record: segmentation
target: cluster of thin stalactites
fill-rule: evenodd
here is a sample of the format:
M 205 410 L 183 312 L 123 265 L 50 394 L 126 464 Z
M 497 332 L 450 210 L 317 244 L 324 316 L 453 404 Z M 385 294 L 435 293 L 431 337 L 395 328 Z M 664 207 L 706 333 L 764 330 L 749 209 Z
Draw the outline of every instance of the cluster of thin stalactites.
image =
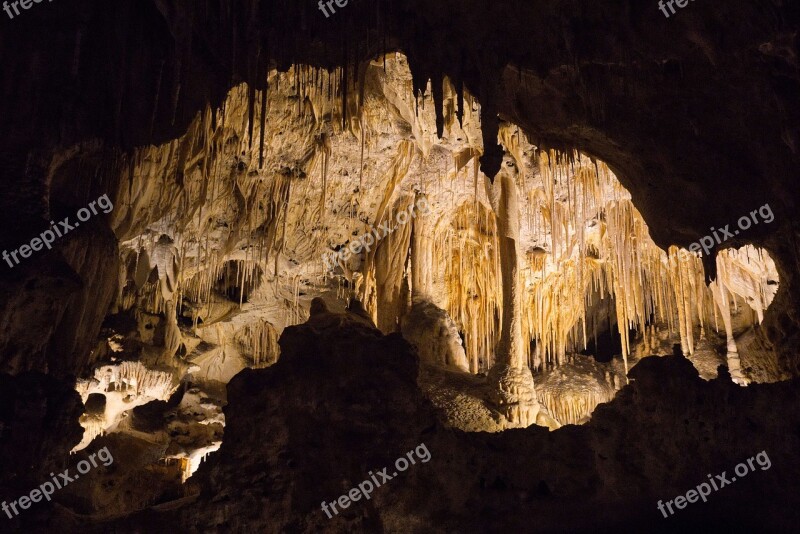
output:
M 523 325 L 529 362 L 545 361 L 560 364 L 568 352 L 585 348 L 589 339 L 597 334 L 597 321 L 588 313 L 597 299 L 612 298 L 626 363 L 631 350 L 628 330 L 642 330 L 654 320 L 665 323 L 679 335 L 686 354 L 694 351 L 694 328 L 718 328 L 730 335 L 731 311 L 746 301 L 760 321 L 775 291 L 766 284 L 778 277 L 767 253 L 752 247 L 719 252 L 717 286 L 706 287 L 700 256 L 674 247 L 665 252 L 652 243 L 647 227 L 628 194 L 605 164 L 577 152 L 540 151 L 535 149 L 531 167 L 520 172 L 517 185 L 522 202 L 521 233 L 525 241 L 521 261 Z M 288 224 L 292 204 L 305 201 L 302 191 L 293 190 L 297 169 L 267 173 L 255 172 L 263 163 L 264 148 L 255 141 L 259 127 L 264 132 L 267 108 L 255 106 L 263 93 L 241 86 L 232 90 L 222 109 L 200 114 L 185 136 L 164 146 L 142 149 L 130 162 L 130 188 L 123 188 L 121 203 L 129 209 L 115 213 L 117 230 L 127 232 L 127 248 L 156 248 L 158 233 L 149 233 L 149 243 L 142 244 L 145 228 L 137 228 L 130 213 L 166 213 L 158 223 L 169 230 L 178 273 L 174 296 L 153 291 L 151 306 L 160 312 L 179 313 L 184 298 L 207 303 L 224 266 L 233 258 L 278 274 L 277 259 L 292 239 L 295 251 L 302 248 L 307 258 L 321 258 L 326 248 L 325 236 L 304 236 L 310 243 L 299 246 Z M 435 230 L 432 262 L 441 302 L 461 328 L 472 371 L 490 368 L 501 322 L 502 304 L 495 216 L 479 192 L 478 149 L 453 155 L 455 172 L 445 179 L 464 181 L 464 190 L 473 191 L 430 225 Z M 308 116 L 309 129 L 327 120 L 336 124 L 332 135 L 356 135 L 363 146 L 369 144 L 369 129 L 361 112 L 361 98 L 341 98 L 348 84 L 361 84 L 363 80 L 344 80 L 342 73 L 299 67 L 285 74 L 270 73 L 272 91 L 287 85 L 298 95 L 297 112 Z M 332 154 L 329 136 L 318 136 L 304 164 L 309 171 L 304 181 L 319 178 L 322 183 L 317 222 L 326 222 L 326 198 Z M 378 218 L 390 217 L 412 159 L 423 149 L 406 140 L 388 175 L 389 186 Z M 364 262 L 357 290 L 372 316 L 378 318 L 375 279 L 389 276 L 375 271 L 384 268 L 408 269 L 413 262 L 376 262 L 374 253 Z M 500 140 L 522 168 L 529 142 L 518 128 L 508 125 L 501 128 Z M 238 221 L 221 236 L 213 216 L 224 202 L 237 203 Z M 223 165 L 225 156 L 241 153 L 252 156 L 239 176 Z M 304 320 L 297 300 L 300 292 L 294 279 L 288 323 Z M 255 353 L 274 342 L 259 328 L 253 327 Z M 460 111 L 459 121 L 481 111 L 469 96 L 459 97 L 467 109 Z M 309 270 L 310 275 L 326 275 L 319 260 Z M 455 122 L 452 105 L 444 118 L 449 129 Z M 166 186 L 179 173 L 182 188 Z M 222 184 L 235 188 L 235 194 L 225 196 Z M 253 269 L 241 269 L 243 285 Z M 445 97 L 453 94 L 453 86 L 446 81 Z M 353 288 L 352 273 L 347 273 L 347 287 Z M 403 244 L 387 239 L 404 254 Z M 298 228 L 307 221 L 292 221 Z M 178 212 L 185 222 L 177 225 Z

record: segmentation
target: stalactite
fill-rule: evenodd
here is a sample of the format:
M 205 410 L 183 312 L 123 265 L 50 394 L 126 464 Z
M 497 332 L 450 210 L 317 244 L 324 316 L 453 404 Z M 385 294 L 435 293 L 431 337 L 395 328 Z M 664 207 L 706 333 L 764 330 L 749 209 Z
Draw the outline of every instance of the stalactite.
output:
M 444 90 L 443 86 L 444 82 L 442 78 L 442 72 L 434 75 L 431 80 L 432 94 L 436 120 L 436 124 L 437 138 L 442 139 L 444 132 L 445 119 L 444 112 Z
M 537 382 L 537 397 L 547 410 L 561 425 L 582 423 L 594 410 L 598 404 L 611 401 L 615 393 L 614 386 L 607 381 L 598 379 L 590 373 L 582 368 L 576 369 L 570 368 L 565 371 L 557 370 L 548 372 L 546 378 Z
M 328 180 L 328 171 L 331 149 L 330 140 L 328 136 L 323 134 L 319 144 L 322 156 L 321 164 L 322 182 L 322 188 L 320 202 L 320 224 L 323 228 L 325 225 L 326 201 L 327 196 Z
M 120 364 L 118 368 L 113 368 L 109 386 L 113 390 L 127 391 L 131 390 L 137 395 L 146 395 L 161 400 L 167 400 L 176 387 L 172 375 L 161 371 L 150 370 L 139 362 L 133 362 L 125 361 Z
M 436 231 L 437 238 L 434 247 L 433 265 L 445 265 L 445 283 L 449 297 L 447 311 L 456 322 L 464 326 L 464 334 L 472 372 L 485 371 L 494 363 L 494 349 L 499 337 L 499 330 L 492 318 L 501 315 L 502 293 L 498 276 L 499 260 L 495 216 L 482 204 L 466 200 L 455 213 L 450 224 L 444 232 L 441 228 Z
M 250 84 L 248 87 L 248 95 L 247 99 L 248 107 L 247 106 L 248 126 L 247 134 L 248 142 L 248 150 L 252 151 L 253 142 L 254 120 L 255 109 L 256 89 L 254 84 Z
M 260 124 L 259 162 L 259 169 L 263 169 L 264 161 L 264 147 L 266 127 L 267 107 L 269 83 L 267 81 L 262 92 Z
M 347 114 L 348 108 L 347 104 L 348 100 L 348 73 L 349 59 L 347 49 L 347 41 L 345 37 L 343 48 L 343 57 L 341 79 L 342 114 L 342 130 L 346 132 L 348 128 L 347 119 Z

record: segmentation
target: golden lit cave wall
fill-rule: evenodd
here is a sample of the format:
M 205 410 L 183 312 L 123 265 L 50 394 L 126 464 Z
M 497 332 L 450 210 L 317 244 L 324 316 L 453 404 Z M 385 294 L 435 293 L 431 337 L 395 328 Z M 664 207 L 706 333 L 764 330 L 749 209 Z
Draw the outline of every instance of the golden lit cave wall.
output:
M 495 346 L 499 339 L 502 308 L 502 289 L 500 283 L 500 263 L 495 215 L 491 209 L 476 201 L 470 200 L 462 204 L 442 231 L 437 232 L 437 238 L 434 245 L 434 265 L 440 266 L 444 264 L 444 278 L 448 299 L 447 311 L 461 327 L 464 339 L 471 372 L 485 371 L 491 364 Z
M 212 302 L 212 290 L 233 257 L 247 267 L 241 270 L 239 285 L 247 285 L 256 265 L 266 272 L 286 245 L 290 186 L 298 169 L 306 165 L 319 170 L 324 176 L 327 151 L 323 140 L 309 153 L 302 146 L 295 156 L 296 166 L 276 172 L 260 172 L 261 155 L 275 147 L 263 147 L 260 132 L 267 124 L 262 118 L 267 110 L 260 105 L 262 93 L 241 85 L 231 89 L 224 104 L 218 111 L 208 108 L 197 116 L 183 137 L 161 146 L 138 149 L 132 157 L 120 160 L 121 173 L 129 181 L 117 200 L 113 223 L 115 231 L 123 240 L 122 254 L 127 258 L 120 280 L 119 308 L 126 310 L 139 303 L 140 308 L 152 313 L 182 314 L 183 297 L 200 304 Z M 305 131 L 297 135 L 313 138 L 312 130 L 319 116 L 341 117 L 341 69 L 330 72 L 300 67 L 291 69 L 289 73 L 270 72 L 270 84 L 273 92 L 270 105 L 281 111 L 296 92 L 302 96 L 291 110 L 292 115 L 302 114 Z M 167 284 L 147 279 L 150 261 L 159 239 L 158 227 L 169 228 L 179 245 L 171 251 L 176 260 L 174 293 L 161 291 Z M 245 330 L 253 333 L 253 340 L 241 342 L 252 356 L 254 366 L 261 366 L 273 351 L 275 333 L 254 322 Z M 303 223 L 323 220 L 321 211 L 310 217 L 296 217 Z M 271 116 L 273 128 L 281 129 L 283 119 Z M 289 322 L 298 322 L 302 316 L 294 312 Z M 220 219 L 229 222 L 220 232 Z M 313 250 L 306 255 L 319 255 Z
M 232 89 L 220 110 L 208 108 L 198 115 L 183 137 L 161 146 L 138 149 L 132 157 L 122 156 L 118 165 L 129 183 L 116 200 L 112 223 L 115 231 L 127 247 L 139 251 L 159 238 L 144 231 L 156 221 L 173 230 L 175 241 L 180 243 L 177 291 L 179 297 L 185 295 L 205 302 L 222 266 L 245 239 L 251 243 L 235 259 L 259 262 L 265 273 L 269 262 L 288 246 L 301 261 L 321 257 L 328 245 L 318 229 L 326 227 L 326 189 L 332 152 L 331 135 L 342 135 L 346 130 L 360 140 L 362 147 L 362 173 L 364 148 L 370 150 L 368 122 L 382 120 L 382 114 L 374 108 L 383 101 L 363 90 L 369 73 L 379 67 L 385 77 L 384 96 L 411 125 L 418 148 L 426 154 L 432 144 L 436 128 L 422 130 L 422 123 L 435 123 L 430 103 L 426 112 L 423 98 L 416 100 L 416 111 L 406 60 L 401 54 L 388 54 L 381 67 L 374 61 L 369 68 L 350 71 L 350 78 L 344 80 L 342 68 L 329 71 L 300 65 L 291 67 L 287 73 L 269 72 L 269 98 L 243 84 Z M 456 123 L 455 91 L 451 83 L 445 80 L 445 122 L 449 127 Z M 464 92 L 463 124 L 478 123 L 471 96 Z M 263 160 L 277 153 L 286 167 L 277 173 L 270 167 L 261 172 Z M 236 213 L 223 236 L 215 227 L 221 215 Z M 321 196 L 309 202 L 309 182 L 322 182 Z M 163 311 L 164 299 L 151 293 L 149 307 Z M 293 137 L 264 135 L 265 128 L 277 131 L 292 131 Z M 369 303 L 374 301 L 374 293 L 363 287 L 359 290 Z M 401 149 L 395 166 L 400 170 L 407 158 Z M 128 306 L 134 298 L 127 293 L 118 300 Z M 136 275 L 130 268 L 121 282 Z M 399 146 L 412 148 L 413 143 L 402 141 Z M 322 125 L 331 126 L 323 132 L 316 131 Z M 342 99 L 345 86 L 350 97 Z M 370 279 L 374 273 L 366 272 L 364 279 Z M 290 122 L 299 117 L 300 125 Z M 312 139 L 314 143 L 297 142 Z
M 576 152 L 536 151 L 538 172 L 521 172 L 518 185 L 524 197 L 522 223 L 536 242 L 524 252 L 525 328 L 546 361 L 560 363 L 567 352 L 585 345 L 588 334 L 585 314 L 593 294 L 613 296 L 620 329 L 641 328 L 652 312 L 679 332 L 685 352 L 693 351 L 693 324 L 705 327 L 720 310 L 704 284 L 700 260 L 684 251 L 663 252 L 651 242 L 644 222 L 624 189 L 604 164 Z M 288 242 L 307 257 L 318 256 L 325 244 L 301 231 L 305 245 L 297 244 L 296 228 L 287 228 L 287 212 L 300 206 L 304 192 L 291 190 L 294 169 L 265 178 L 256 173 L 263 152 L 258 135 L 263 111 L 257 104 L 262 94 L 241 86 L 232 89 L 222 110 L 201 112 L 184 137 L 160 147 L 143 148 L 126 163 L 130 186 L 123 189 L 113 216 L 117 234 L 131 239 L 129 247 L 142 250 L 143 221 L 175 218 L 180 235 L 178 294 L 206 301 L 223 265 L 241 239 L 251 242 L 240 261 L 257 263 L 266 271 L 269 263 Z M 437 236 L 437 263 L 446 274 L 446 307 L 462 327 L 473 372 L 491 367 L 493 348 L 499 334 L 501 307 L 493 213 L 478 205 L 477 197 L 463 204 L 454 220 L 467 218 L 486 228 L 469 237 L 468 224 L 455 222 L 444 236 Z M 303 97 L 296 100 L 297 112 L 308 118 L 303 124 L 310 134 L 313 123 L 329 115 L 337 132 L 342 114 L 340 74 L 299 67 L 286 74 L 271 74 L 271 87 L 293 85 Z M 324 199 L 331 149 L 328 137 L 322 136 L 312 151 L 296 156 L 324 184 L 318 212 L 291 218 L 302 226 L 325 225 Z M 752 272 L 731 267 L 736 276 L 721 283 L 734 299 L 742 293 L 764 293 L 763 285 Z M 499 138 L 524 170 L 523 149 L 530 144 L 516 126 L 504 125 Z M 239 213 L 222 237 L 223 247 L 211 246 L 213 215 L 233 209 Z M 162 310 L 167 301 L 158 284 L 146 284 L 148 309 Z M 364 139 L 357 98 L 348 102 L 349 129 Z M 224 161 L 247 152 L 245 169 L 235 169 Z M 455 169 L 463 168 L 476 153 L 456 154 Z M 368 307 L 374 314 L 374 294 L 365 288 Z M 759 319 L 766 307 L 761 298 L 754 300 Z M 623 356 L 630 354 L 627 337 L 623 335 Z M 127 307 L 132 299 L 128 296 L 119 300 Z M 734 261 L 721 253 L 722 263 Z M 367 272 L 364 279 L 369 282 L 375 273 Z
M 631 351 L 627 329 L 643 331 L 651 316 L 679 335 L 684 353 L 693 354 L 696 343 L 695 331 L 699 326 L 701 338 L 706 328 L 724 330 L 722 317 L 746 303 L 752 311 L 751 323 L 760 322 L 777 288 L 774 264 L 765 251 L 750 246 L 737 250 L 722 250 L 718 256 L 718 283 L 727 290 L 730 309 L 715 303 L 712 291 L 706 286 L 700 255 L 673 246 L 667 253 L 653 243 L 646 225 L 627 192 L 606 165 L 576 152 L 565 154 L 552 151 L 538 153 L 539 176 L 522 172 L 519 186 L 528 200 L 521 223 L 540 245 L 527 249 L 521 272 L 525 303 L 523 318 L 529 340 L 535 340 L 541 355 L 530 354 L 532 344 L 525 342 L 530 366 L 540 357 L 553 364 L 562 364 L 567 353 L 585 348 L 596 324 L 585 317 L 593 298 L 613 298 L 626 366 Z M 498 339 L 502 305 L 494 214 L 474 198 L 460 205 L 449 224 L 437 231 L 434 265 L 444 266 L 448 311 L 462 329 L 471 370 L 484 371 L 493 364 L 493 348 Z

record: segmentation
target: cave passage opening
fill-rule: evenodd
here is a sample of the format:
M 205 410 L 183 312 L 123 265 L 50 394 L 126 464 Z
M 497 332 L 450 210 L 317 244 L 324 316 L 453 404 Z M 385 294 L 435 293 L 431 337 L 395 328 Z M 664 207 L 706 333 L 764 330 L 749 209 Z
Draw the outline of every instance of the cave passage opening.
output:
M 279 337 L 284 328 L 311 320 L 318 324 L 358 322 L 388 333 L 398 331 L 419 353 L 419 385 L 453 426 L 467 430 L 500 430 L 537 423 L 553 429 L 587 421 L 598 404 L 609 401 L 627 382 L 627 370 L 644 356 L 673 354 L 675 344 L 707 380 L 724 363 L 738 383 L 770 380 L 747 362 L 760 337 L 758 326 L 777 289 L 778 274 L 768 253 L 752 246 L 716 251 L 717 279 L 707 286 L 701 255 L 674 246 L 664 251 L 654 244 L 634 201 L 605 162 L 577 150 L 560 151 L 538 147 L 517 124 L 501 121 L 497 139 L 505 151 L 500 173 L 490 179 L 479 170 L 483 144 L 480 102 L 445 79 L 432 81 L 418 94 L 405 56 L 389 54 L 346 73 L 298 65 L 268 75 L 269 94 L 241 85 L 232 88 L 222 108 L 199 113 L 185 135 L 166 144 L 138 149 L 122 171 L 132 182 L 120 191 L 110 218 L 120 243 L 120 285 L 91 372 L 77 384 L 84 401 L 106 395 L 105 407 L 85 418 L 83 448 L 99 435 L 165 428 L 169 437 L 161 458 L 179 471 L 182 483 L 198 468 L 203 457 L 220 446 L 224 424 L 225 384 L 243 369 L 267 367 L 280 359 Z M 136 425 L 133 409 L 147 405 L 148 425 Z M 423 198 L 430 208 L 402 218 Z M 451 410 L 452 402 L 472 403 L 474 410 Z M 343 251 L 338 262 L 325 263 L 325 254 Z M 342 89 L 349 84 L 360 88 L 346 100 Z M 379 236 L 368 244 L 362 235 Z

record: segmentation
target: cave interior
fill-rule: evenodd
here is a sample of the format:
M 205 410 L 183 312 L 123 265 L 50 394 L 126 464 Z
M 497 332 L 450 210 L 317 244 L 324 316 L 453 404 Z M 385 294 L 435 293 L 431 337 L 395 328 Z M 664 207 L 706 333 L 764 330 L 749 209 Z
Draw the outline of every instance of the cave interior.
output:
M 377 0 L 329 5 L 271 0 L 122 0 L 111 3 L 75 0 L 38 6 L 4 21 L 1 42 L 0 152 L 0 496 L 0 531 L 62 532 L 398 532 L 793 531 L 800 517 L 800 355 L 800 269 L 797 208 L 800 131 L 799 6 L 778 0 L 696 4 L 665 17 L 656 3 L 571 1 Z M 726 471 L 740 479 L 696 500 L 680 497 Z M 67 468 L 81 473 L 43 501 L 32 494 Z M 372 475 L 386 465 L 397 469 L 384 489 Z M 348 491 L 371 479 L 374 493 Z

